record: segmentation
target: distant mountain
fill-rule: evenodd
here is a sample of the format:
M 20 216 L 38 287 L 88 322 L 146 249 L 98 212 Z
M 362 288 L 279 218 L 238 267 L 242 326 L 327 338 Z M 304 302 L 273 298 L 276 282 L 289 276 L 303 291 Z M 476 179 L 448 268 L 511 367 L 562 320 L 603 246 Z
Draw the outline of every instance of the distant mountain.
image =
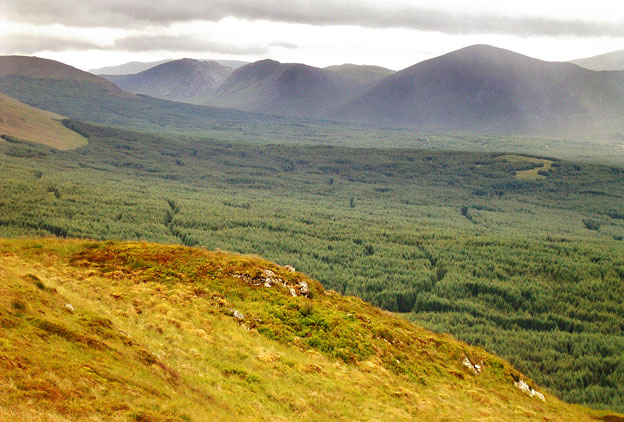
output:
M 55 61 L 30 57 L 0 56 L 0 91 L 28 105 L 52 112 L 76 120 L 150 131 L 179 131 L 205 134 L 215 129 L 215 125 L 238 125 L 248 121 L 259 122 L 276 122 L 284 119 L 277 117 L 234 110 L 180 103 L 126 92 L 105 79 Z
M 89 72 L 98 75 L 125 75 L 138 73 L 152 68 L 161 64 L 173 61 L 173 59 L 167 59 L 151 62 L 143 62 L 135 61 L 115 66 L 111 66 L 88 70 Z M 248 62 L 235 60 L 200 60 L 203 61 L 212 61 L 218 63 L 223 66 L 229 67 L 235 69 L 248 64 Z
M 234 71 L 223 83 L 212 98 L 206 100 L 208 104 L 245 110 L 285 115 L 304 116 L 315 116 L 327 107 L 333 105 L 362 91 L 362 84 L 352 78 L 333 71 L 296 63 L 286 64 L 271 60 L 262 60 L 242 67 Z
M 370 85 L 370 86 L 384 78 L 396 72 L 396 71 L 377 66 L 348 64 L 344 64 L 340 65 L 336 65 L 327 67 L 324 69 L 332 71 L 357 81 L 363 85 Z
M 58 149 L 65 150 L 87 144 L 87 139 L 64 126 L 61 122 L 63 116 L 29 106 L 4 94 L 0 94 L 0 135 L 6 141 L 28 141 L 47 145 Z
M 202 98 L 213 94 L 216 90 L 232 71 L 233 69 L 214 62 L 207 62 L 186 58 L 164 63 L 139 73 L 130 75 L 101 75 L 120 87 L 130 92 L 149 95 L 154 97 L 172 100 L 192 102 L 193 98 L 198 97 Z
M 0 77 L 5 77 L 11 75 L 17 75 L 29 78 L 40 78 L 62 80 L 70 80 L 78 82 L 84 82 L 96 85 L 100 88 L 112 93 L 123 96 L 124 92 L 107 80 L 65 64 L 55 61 L 36 57 L 24 56 L 0 56 Z
M 422 62 L 387 77 L 369 91 L 327 112 L 328 117 L 354 121 L 387 125 L 413 126 L 427 130 L 487 132 L 550 135 L 590 133 L 622 130 L 624 110 L 624 72 L 594 72 L 569 63 L 557 63 L 541 61 L 509 51 L 484 45 L 476 45 Z
M 96 75 L 122 75 L 133 74 L 141 72 L 147 70 L 156 66 L 173 60 L 171 59 L 166 59 L 157 61 L 149 62 L 144 62 L 134 61 L 115 66 L 111 66 L 103 67 L 95 69 L 90 69 L 89 72 Z
M 624 50 L 619 50 L 591 57 L 573 60 L 570 62 L 588 69 L 599 71 L 606 70 L 610 71 L 617 70 L 624 70 Z

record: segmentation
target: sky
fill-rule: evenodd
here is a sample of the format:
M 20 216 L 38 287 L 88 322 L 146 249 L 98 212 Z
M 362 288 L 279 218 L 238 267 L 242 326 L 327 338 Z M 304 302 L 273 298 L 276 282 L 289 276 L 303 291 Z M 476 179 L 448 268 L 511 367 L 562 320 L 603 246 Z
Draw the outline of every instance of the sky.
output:
M 371 64 L 399 70 L 421 61 L 473 44 L 489 44 L 545 60 L 564 61 L 624 49 L 624 1 L 529 0 L 517 1 L 495 0 L 421 0 L 207 0 L 0 0 L 0 55 L 32 55 L 61 61 L 84 70 L 136 61 L 152 61 L 171 58 L 226 59 L 253 61 L 270 58 L 284 62 L 301 62 L 320 67 L 344 63 Z

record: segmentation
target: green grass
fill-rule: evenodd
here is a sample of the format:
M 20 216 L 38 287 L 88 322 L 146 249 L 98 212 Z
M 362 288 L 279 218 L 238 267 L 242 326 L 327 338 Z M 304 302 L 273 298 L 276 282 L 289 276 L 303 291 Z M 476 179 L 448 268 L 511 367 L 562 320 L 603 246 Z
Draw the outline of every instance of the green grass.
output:
M 404 149 L 360 149 L 326 146 L 243 145 L 188 137 L 155 135 L 72 123 L 72 128 L 89 135 L 89 145 L 66 153 L 27 143 L 0 143 L 1 168 L 0 235 L 13 237 L 51 235 L 97 239 L 138 240 L 183 244 L 260 255 L 284 265 L 294 265 L 335 291 L 360 297 L 386 309 L 402 313 L 436 331 L 447 332 L 503 356 L 545 388 L 569 401 L 622 410 L 622 322 L 624 318 L 622 281 L 624 224 L 621 188 L 624 178 L 621 168 L 554 160 L 547 178 L 533 181 L 519 180 L 514 174 L 527 168 L 527 162 L 500 161 L 500 153 L 456 152 Z M 272 334 L 293 339 L 308 329 L 302 326 L 293 331 Z M 324 345 L 327 350 L 341 350 L 340 346 Z M 331 325 L 332 319 L 317 323 Z
M 356 299 L 323 289 L 319 283 L 260 258 L 172 246 L 132 243 L 24 239 L 0 241 L 0 382 L 0 417 L 4 420 L 144 421 L 265 420 L 389 420 L 523 421 L 545 418 L 554 421 L 618 420 L 620 416 L 563 403 L 547 392 L 545 402 L 528 396 L 513 385 L 516 379 L 526 380 L 533 388 L 542 389 L 499 358 L 446 336 L 432 333 Z M 252 278 L 268 269 L 291 284 L 306 281 L 311 287 L 311 297 L 292 297 L 286 288 L 255 286 L 237 276 L 245 273 Z M 465 358 L 482 364 L 483 371 L 476 376 L 460 362 Z M 232 316 L 232 308 L 246 315 L 242 321 Z
M 67 128 L 60 121 L 64 118 L 56 114 L 31 107 L 0 93 L 0 108 L 2 111 L 2 118 L 0 121 L 0 136 L 4 136 L 4 138 L 13 140 L 20 139 L 42 144 L 62 150 L 66 150 L 76 148 L 87 144 L 87 139 Z

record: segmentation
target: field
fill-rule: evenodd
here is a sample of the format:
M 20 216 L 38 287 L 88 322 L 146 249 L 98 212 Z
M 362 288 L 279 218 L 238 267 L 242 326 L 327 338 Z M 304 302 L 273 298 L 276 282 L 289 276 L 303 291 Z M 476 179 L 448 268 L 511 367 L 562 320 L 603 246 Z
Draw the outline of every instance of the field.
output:
M 24 142 L 0 142 L 1 169 L 0 237 L 51 235 L 94 239 L 145 240 L 257 254 L 283 265 L 290 264 L 340 293 L 355 295 L 434 330 L 447 333 L 495 352 L 560 398 L 601 408 L 624 411 L 624 325 L 624 256 L 623 171 L 620 167 L 575 163 L 550 157 L 499 158 L 505 154 L 488 152 L 447 152 L 422 149 L 371 149 L 321 145 L 316 146 L 247 144 L 171 134 L 166 136 L 69 122 L 64 124 L 89 138 L 89 144 L 76 150 L 63 152 Z M 520 180 L 516 173 L 538 169 L 544 173 L 539 180 Z M 541 159 L 552 162 L 550 168 L 543 168 Z

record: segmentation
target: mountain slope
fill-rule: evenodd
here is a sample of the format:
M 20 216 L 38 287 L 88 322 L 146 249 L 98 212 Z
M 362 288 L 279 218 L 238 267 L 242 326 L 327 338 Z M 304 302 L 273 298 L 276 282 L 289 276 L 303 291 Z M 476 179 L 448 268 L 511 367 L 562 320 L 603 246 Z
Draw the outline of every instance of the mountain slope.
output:
M 172 61 L 171 59 L 158 60 L 160 61 L 144 62 L 134 61 L 115 66 L 108 66 L 94 69 L 90 69 L 89 72 L 96 75 L 124 75 L 135 74 L 149 69 L 167 62 Z
M 10 139 L 15 138 L 22 140 L 43 144 L 52 147 L 63 150 L 67 150 L 87 144 L 87 139 L 64 126 L 61 122 L 62 116 L 46 111 L 31 107 L 3 94 L 0 94 L 0 135 L 8 135 Z
M 0 56 L 0 78 L 15 75 L 19 75 L 26 78 L 60 80 L 68 80 L 91 84 L 95 85 L 99 89 L 115 95 L 129 96 L 107 80 L 56 61 L 34 57 L 24 56 Z
M 212 94 L 216 90 L 232 71 L 232 69 L 221 65 L 215 62 L 207 62 L 190 59 L 181 59 L 164 63 L 139 73 L 130 75 L 101 75 L 123 89 L 138 94 L 146 94 L 154 97 L 172 100 L 187 101 L 195 97 L 204 97 Z
M 142 421 L 265 420 L 457 420 L 526 421 L 538 418 L 554 421 L 617 421 L 619 416 L 565 404 L 550 395 L 528 394 L 514 384 L 523 381 L 536 386 L 498 358 L 444 336 L 433 334 L 357 300 L 325 290 L 317 283 L 290 269 L 255 258 L 174 246 L 127 243 L 44 240 L 8 240 L 0 242 L 0 323 L 3 335 L 0 344 L 0 417 L 6 420 L 138 420 Z
M 326 115 L 350 120 L 383 124 L 414 126 L 429 130 L 471 131 L 544 135 L 577 135 L 592 132 L 610 132 L 622 130 L 623 124 L 621 117 L 624 112 L 624 72 L 593 72 L 568 63 L 545 62 L 505 50 L 483 45 L 469 47 L 420 63 L 387 77 L 371 90 L 341 106 L 333 109 Z
M 319 113 L 322 109 L 341 101 L 361 91 L 362 87 L 357 81 L 334 72 L 301 64 L 285 64 L 271 60 L 263 60 L 242 67 L 234 71 L 222 84 L 211 99 L 206 99 L 208 104 L 251 111 L 261 111 L 266 113 L 301 116 L 313 116 Z
M 165 131 L 206 134 L 212 131 L 228 130 L 232 125 L 239 125 L 243 122 L 276 122 L 279 118 L 239 111 L 187 104 L 132 94 L 119 88 L 108 80 L 57 62 L 28 57 L 19 59 L 20 65 L 15 64 L 16 60 L 10 56 L 0 57 L 0 91 L 26 104 L 64 116 L 70 119 L 79 120 L 160 132 Z
M 323 69 L 329 70 L 350 78 L 363 85 L 367 85 L 370 87 L 385 77 L 389 76 L 394 73 L 396 73 L 396 71 L 377 66 L 346 64 L 336 65 L 327 67 Z
M 579 59 L 569 61 L 571 62 L 585 68 L 598 71 L 604 71 L 602 70 L 611 71 L 624 70 L 624 50 L 619 50 L 600 55 Z
M 147 70 L 156 66 L 174 60 L 170 59 L 151 62 L 142 62 L 134 61 L 115 66 L 110 66 L 94 69 L 90 69 L 89 72 L 98 75 L 124 75 L 135 74 Z M 226 60 L 213 59 L 209 60 L 201 60 L 204 61 L 213 61 L 223 66 L 235 69 L 247 64 L 247 62 L 236 60 Z

